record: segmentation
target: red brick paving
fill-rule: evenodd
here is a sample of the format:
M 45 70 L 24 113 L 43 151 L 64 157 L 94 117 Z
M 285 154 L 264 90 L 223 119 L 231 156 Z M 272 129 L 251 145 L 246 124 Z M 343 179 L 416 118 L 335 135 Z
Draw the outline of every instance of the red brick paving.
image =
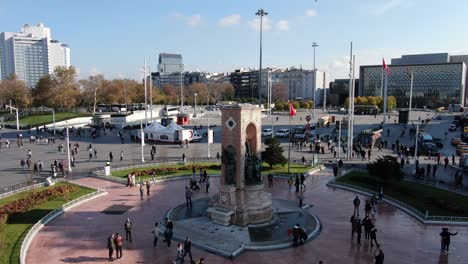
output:
M 129 216 L 134 224 L 134 243 L 124 243 L 123 259 L 114 263 L 172 263 L 176 253 L 175 242 L 169 249 L 161 243 L 161 237 L 157 249 L 152 248 L 152 236 L 151 231 L 155 220 L 162 221 L 167 210 L 176 205 L 184 202 L 184 187 L 188 180 L 181 180 L 159 183 L 153 186 L 151 197 L 140 201 L 138 188 L 130 189 L 118 184 L 92 178 L 85 178 L 76 181 L 89 185 L 107 189 L 109 194 L 98 198 L 74 208 L 45 226 L 31 244 L 27 257 L 27 263 L 92 263 L 107 262 L 106 238 L 113 232 L 123 233 L 123 222 Z M 322 260 L 326 263 L 373 263 L 373 249 L 365 242 L 361 247 L 350 241 L 350 225 L 348 221 L 353 211 L 352 205 L 353 193 L 329 188 L 324 185 L 331 175 L 329 169 L 309 177 L 306 181 L 307 188 L 305 202 L 313 204 L 312 210 L 320 219 L 323 225 L 323 230 L 317 238 L 303 246 L 276 251 L 256 252 L 246 252 L 234 260 L 229 260 L 195 248 L 191 251 L 196 258 L 204 257 L 207 263 L 243 263 L 247 264 L 274 263 L 280 264 L 303 263 L 317 263 Z M 377 216 L 377 238 L 385 254 L 385 263 L 411 264 L 416 263 L 468 263 L 468 228 L 453 228 L 460 233 L 452 239 L 450 256 L 440 256 L 439 240 L 440 226 L 424 226 L 404 213 L 388 205 L 379 205 Z M 276 180 L 273 188 L 269 188 L 275 197 L 286 199 L 294 199 L 296 194 L 288 192 L 286 180 Z M 123 215 L 107 215 L 99 212 L 113 204 L 122 204 L 134 206 L 130 211 Z M 218 178 L 212 178 L 211 193 L 217 192 Z M 360 196 L 363 204 L 365 198 Z

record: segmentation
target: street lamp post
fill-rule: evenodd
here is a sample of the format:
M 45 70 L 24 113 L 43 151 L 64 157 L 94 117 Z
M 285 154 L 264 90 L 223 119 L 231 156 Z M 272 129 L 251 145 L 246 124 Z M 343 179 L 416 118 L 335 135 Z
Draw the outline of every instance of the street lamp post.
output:
M 72 170 L 71 164 L 70 149 L 69 134 L 68 121 L 65 121 L 66 127 L 66 141 L 67 151 L 67 155 L 68 171 L 71 172 Z
M 261 98 L 262 93 L 261 89 L 262 85 L 262 34 L 263 20 L 263 16 L 265 16 L 269 14 L 262 9 L 260 9 L 254 14 L 260 17 L 260 57 L 259 70 L 258 89 L 259 106 L 261 107 L 262 105 L 261 100 L 262 102 L 262 96 Z
M 55 111 L 54 109 L 43 106 L 41 107 L 47 110 L 52 111 L 53 117 L 53 133 L 55 136 L 56 130 Z
M 10 108 L 10 113 L 13 110 L 17 111 L 16 112 L 16 120 L 17 130 L 19 130 L 19 117 L 18 108 L 16 108 L 10 105 L 6 105 L 7 108 Z
M 181 64 L 180 67 L 180 87 L 181 103 L 181 111 L 183 111 L 184 100 L 183 95 L 183 84 L 182 80 L 183 70 L 183 64 Z
M 408 121 L 410 120 L 412 107 L 412 95 L 413 91 L 414 77 L 414 73 L 412 70 L 409 74 L 410 80 L 410 93 L 409 104 Z
M 316 56 L 316 49 L 319 45 L 315 42 L 312 43 L 313 51 L 313 65 L 314 79 L 313 89 L 314 87 L 313 94 L 313 117 L 315 121 L 315 113 L 316 99 L 315 94 L 316 96 L 316 73 L 317 75 L 316 68 L 315 60 Z
M 194 110 L 194 115 L 192 116 L 197 117 L 197 107 L 196 109 L 197 105 L 197 95 L 199 94 L 195 93 L 194 94 L 195 99 Z
M 143 79 L 144 85 L 144 96 L 145 114 L 145 127 L 148 123 L 147 116 L 148 105 L 147 107 L 147 70 L 146 72 L 147 68 L 146 57 L 144 59 L 144 81 Z

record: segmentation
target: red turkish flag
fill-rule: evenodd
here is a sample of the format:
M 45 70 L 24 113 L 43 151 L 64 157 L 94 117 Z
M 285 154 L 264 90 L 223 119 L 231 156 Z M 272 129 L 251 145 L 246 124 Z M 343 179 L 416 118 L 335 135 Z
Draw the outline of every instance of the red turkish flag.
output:
M 383 65 L 382 65 L 384 70 L 385 70 L 386 73 L 389 78 L 391 76 L 390 67 L 389 69 L 388 65 L 386 65 L 384 58 L 383 60 Z
M 292 103 L 290 103 L 289 112 L 289 116 L 292 117 L 290 116 L 295 116 L 296 114 L 296 108 L 295 110 Z

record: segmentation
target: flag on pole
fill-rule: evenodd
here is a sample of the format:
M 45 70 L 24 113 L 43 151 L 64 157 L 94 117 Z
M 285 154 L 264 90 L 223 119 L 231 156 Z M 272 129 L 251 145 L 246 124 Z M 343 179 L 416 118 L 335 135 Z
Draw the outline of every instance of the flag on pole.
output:
M 289 116 L 291 117 L 296 115 L 296 108 L 295 110 L 292 103 L 290 103 L 289 112 Z
M 389 77 L 391 76 L 390 67 L 389 69 L 388 65 L 386 65 L 384 58 L 383 61 L 383 65 L 382 65 L 384 70 L 385 70 L 387 76 Z

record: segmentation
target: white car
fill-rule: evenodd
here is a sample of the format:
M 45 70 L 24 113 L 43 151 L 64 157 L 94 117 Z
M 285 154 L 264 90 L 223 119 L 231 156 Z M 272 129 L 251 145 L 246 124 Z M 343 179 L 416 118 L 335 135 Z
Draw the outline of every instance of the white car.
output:
M 203 139 L 202 138 L 198 133 L 199 132 L 193 131 L 193 135 L 191 141 L 192 142 L 199 142 Z
M 452 131 L 456 131 L 456 125 L 454 124 L 450 124 L 449 129 L 447 130 Z
M 288 137 L 290 133 L 289 129 L 280 129 L 276 131 L 275 136 L 276 137 Z
M 264 129 L 262 130 L 261 135 L 265 137 L 268 136 L 272 136 L 273 132 L 273 130 L 269 128 Z

